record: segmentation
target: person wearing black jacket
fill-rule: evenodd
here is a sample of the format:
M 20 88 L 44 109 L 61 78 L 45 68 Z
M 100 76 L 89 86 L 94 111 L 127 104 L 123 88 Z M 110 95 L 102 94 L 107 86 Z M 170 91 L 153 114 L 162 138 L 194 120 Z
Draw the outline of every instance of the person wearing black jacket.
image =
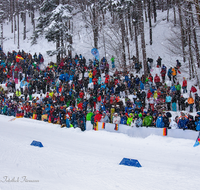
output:
M 163 115 L 164 128 L 169 128 L 169 123 L 170 125 L 169 121 L 169 118 L 167 117 L 165 113 Z
M 171 100 L 172 104 L 172 111 L 177 111 L 176 105 L 177 101 L 177 96 L 175 92 L 174 92 L 172 96 L 172 102 Z
M 197 129 L 196 128 L 195 122 L 192 115 L 189 115 L 188 118 L 189 122 L 187 124 L 188 129 L 193 130 Z
M 200 99 L 197 93 L 195 93 L 195 106 L 197 113 L 199 110 L 199 101 Z
M 60 124 L 62 125 L 66 123 L 65 120 L 65 115 L 66 113 L 62 106 L 60 108 Z
M 37 120 L 41 120 L 42 112 L 42 108 L 40 104 L 38 104 L 36 109 L 37 119 Z
M 182 96 L 184 95 L 181 95 L 180 100 L 179 99 L 180 103 L 181 110 L 180 108 L 181 111 L 185 110 L 186 106 L 185 100 L 186 102 L 187 99 Z

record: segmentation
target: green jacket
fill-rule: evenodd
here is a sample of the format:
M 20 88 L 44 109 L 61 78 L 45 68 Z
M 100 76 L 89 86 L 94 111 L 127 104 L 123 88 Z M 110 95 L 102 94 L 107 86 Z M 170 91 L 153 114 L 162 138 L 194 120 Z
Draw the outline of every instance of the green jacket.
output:
M 181 85 L 179 84 L 175 86 L 176 90 L 179 91 L 181 90 Z
M 127 121 L 127 125 L 129 125 L 130 126 L 133 120 L 133 117 L 128 117 Z
M 149 115 L 147 116 L 143 119 L 143 126 L 150 126 L 152 122 L 153 118 L 153 117 Z
M 86 121 L 91 121 L 91 118 L 94 114 L 95 113 L 89 112 L 86 116 Z

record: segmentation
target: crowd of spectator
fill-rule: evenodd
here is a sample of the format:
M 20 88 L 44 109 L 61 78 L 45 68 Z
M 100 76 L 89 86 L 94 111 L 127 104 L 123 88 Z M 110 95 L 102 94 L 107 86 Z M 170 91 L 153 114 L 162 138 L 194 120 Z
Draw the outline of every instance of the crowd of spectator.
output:
M 140 73 L 140 69 L 134 74 L 130 72 L 116 69 L 112 72 L 109 68 L 109 64 L 105 57 L 100 60 L 93 59 L 88 62 L 81 54 L 74 57 L 70 55 L 64 58 L 58 63 L 49 62 L 45 67 L 43 57 L 41 53 L 32 55 L 23 51 L 13 51 L 6 54 L 0 48 L 0 84 L 0 114 L 11 116 L 37 119 L 52 123 L 61 124 L 62 127 L 80 127 L 83 132 L 86 127 L 86 121 L 91 121 L 92 125 L 96 122 L 105 122 L 140 127 L 161 127 L 200 130 L 199 96 L 196 92 L 193 99 L 192 94 L 197 89 L 193 86 L 191 90 L 187 90 L 187 80 L 183 76 L 182 85 L 178 81 L 176 76 L 180 71 L 181 64 L 177 59 L 175 68 L 168 68 L 160 62 L 163 60 L 158 56 L 157 66 L 161 72 L 154 75 L 150 72 L 153 66 L 153 59 L 147 58 L 149 71 L 147 78 Z M 181 116 L 172 120 L 171 111 L 180 112 Z M 166 83 L 166 75 L 171 83 L 170 87 Z M 194 119 L 191 113 L 196 110 L 197 114 Z M 112 67 L 114 70 L 114 57 L 112 57 Z M 189 106 L 189 114 L 184 113 L 188 108 Z M 134 59 L 134 65 L 137 65 L 137 59 Z M 188 98 L 183 97 L 184 94 L 188 94 Z

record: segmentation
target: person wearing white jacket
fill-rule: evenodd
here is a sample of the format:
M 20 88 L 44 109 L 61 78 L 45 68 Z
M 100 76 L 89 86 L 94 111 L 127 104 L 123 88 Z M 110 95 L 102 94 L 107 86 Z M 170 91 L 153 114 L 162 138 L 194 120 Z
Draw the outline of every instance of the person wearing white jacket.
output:
M 121 119 L 120 116 L 119 117 L 117 113 L 115 113 L 113 117 L 113 123 L 115 124 L 119 124 Z
M 169 119 L 170 123 L 169 127 L 172 129 L 178 129 L 178 125 L 177 124 L 173 119 Z
M 148 103 L 152 111 L 153 110 L 154 112 L 154 108 L 155 104 L 154 106 L 155 102 L 155 99 L 153 98 L 153 94 L 148 100 Z

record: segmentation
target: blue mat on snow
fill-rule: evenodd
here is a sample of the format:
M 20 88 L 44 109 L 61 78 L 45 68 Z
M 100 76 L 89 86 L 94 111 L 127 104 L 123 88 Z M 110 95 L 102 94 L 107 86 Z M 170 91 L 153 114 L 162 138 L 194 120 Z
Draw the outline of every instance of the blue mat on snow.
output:
M 138 160 L 126 158 L 123 158 L 121 162 L 118 164 L 121 165 L 131 166 L 138 167 L 142 167 L 139 162 Z
M 38 141 L 33 141 L 30 145 L 34 146 L 43 147 L 42 143 Z

